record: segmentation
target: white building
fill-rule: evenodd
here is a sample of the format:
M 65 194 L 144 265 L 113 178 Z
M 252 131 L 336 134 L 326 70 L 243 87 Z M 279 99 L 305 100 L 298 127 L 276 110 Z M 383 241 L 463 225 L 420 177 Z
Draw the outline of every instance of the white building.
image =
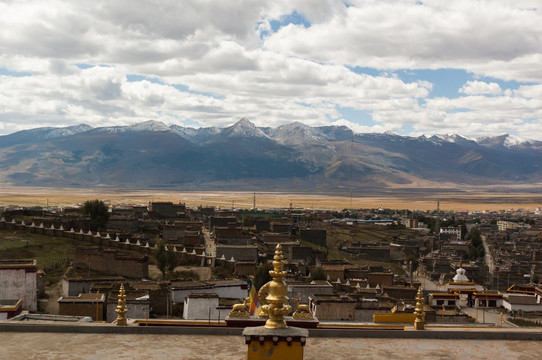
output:
M 193 281 L 185 281 L 173 282 L 171 286 L 171 298 L 174 303 L 181 303 L 185 302 L 185 298 L 191 293 L 210 293 L 217 294 L 219 298 L 245 299 L 248 296 L 247 283 L 246 281 L 236 280 L 219 280 L 217 281 L 209 281 L 205 282 Z
M 37 278 L 36 274 L 38 269 L 36 260 L 26 260 L 0 260 L 0 300 L 17 300 L 22 299 L 22 310 L 37 311 Z
M 231 306 L 220 306 L 219 301 L 219 296 L 214 293 L 191 293 L 184 299 L 183 318 L 189 320 L 197 320 L 224 321 L 226 317 L 231 311 Z
M 509 229 L 517 229 L 519 226 L 519 224 L 515 222 L 513 222 L 500 220 L 498 221 L 497 222 L 498 230 L 501 231 L 505 231 Z
M 458 299 L 453 299 L 455 305 L 464 306 L 473 306 L 474 302 L 473 297 L 474 293 L 481 292 L 484 290 L 483 286 L 470 281 L 466 276 L 466 271 L 461 266 L 456 270 L 456 274 L 451 282 L 446 283 L 442 288 L 447 292 L 453 294 L 458 294 Z M 450 304 L 448 301 L 446 304 Z
M 456 240 L 460 241 L 461 239 L 461 228 L 457 227 L 447 227 L 445 228 L 441 228 L 440 231 L 441 234 L 451 234 L 456 236 Z
M 503 307 L 509 311 L 538 312 L 542 311 L 542 304 L 540 303 L 535 295 L 527 294 L 508 294 L 503 297 Z
M 150 310 L 150 306 L 149 295 L 144 295 L 141 293 L 137 293 L 127 292 L 125 300 L 126 302 L 126 309 L 128 310 L 125 316 L 128 319 L 143 319 L 147 318 Z M 115 311 L 118 305 L 118 292 L 111 292 L 107 303 L 106 314 L 106 322 L 112 322 L 117 319 L 118 314 Z

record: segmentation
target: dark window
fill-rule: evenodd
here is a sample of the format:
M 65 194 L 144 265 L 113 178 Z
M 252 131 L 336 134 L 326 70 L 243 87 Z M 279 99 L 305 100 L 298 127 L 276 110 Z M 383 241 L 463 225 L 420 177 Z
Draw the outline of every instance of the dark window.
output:
M 437 300 L 437 305 L 443 305 L 444 304 L 444 300 Z

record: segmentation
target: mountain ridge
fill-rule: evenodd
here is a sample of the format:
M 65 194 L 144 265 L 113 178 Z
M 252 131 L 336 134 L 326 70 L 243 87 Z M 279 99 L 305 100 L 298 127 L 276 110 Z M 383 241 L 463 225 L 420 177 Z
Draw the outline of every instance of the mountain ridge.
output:
M 234 124 L 225 128 L 210 127 L 197 129 L 166 124 L 152 120 L 132 125 L 93 128 L 85 124 L 62 128 L 40 128 L 22 131 L 0 137 L 0 180 L 12 185 L 41 186 L 78 186 L 82 187 L 105 186 L 196 188 L 251 188 L 280 190 L 317 188 L 325 190 L 340 189 L 383 188 L 391 186 L 413 186 L 419 183 L 447 183 L 467 185 L 494 184 L 528 184 L 542 181 L 542 141 L 523 140 L 508 134 L 489 138 L 471 139 L 455 134 L 412 137 L 386 133 L 356 133 L 344 126 L 308 126 L 298 122 L 284 125 L 274 128 L 258 127 L 244 117 Z

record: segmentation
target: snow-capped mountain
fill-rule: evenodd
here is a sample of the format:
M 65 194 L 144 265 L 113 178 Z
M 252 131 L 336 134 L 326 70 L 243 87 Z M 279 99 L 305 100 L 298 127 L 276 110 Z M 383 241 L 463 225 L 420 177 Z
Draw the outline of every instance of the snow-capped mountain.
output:
M 265 133 L 246 118 L 242 118 L 232 126 L 223 129 L 220 134 L 227 137 L 254 137 L 269 138 Z
M 296 145 L 320 143 L 327 140 L 326 136 L 317 128 L 310 127 L 299 122 L 295 122 L 274 128 L 268 129 L 267 134 L 276 141 L 282 144 L 289 144 Z
M 504 135 L 492 137 L 485 137 L 477 138 L 476 141 L 480 145 L 488 147 L 505 147 L 510 149 L 526 147 L 527 146 L 540 144 L 542 142 L 534 141 L 536 140 L 525 139 L 512 135 L 508 134 L 504 134 Z
M 37 186 L 93 186 L 100 185 L 142 187 L 164 187 L 242 189 L 249 183 L 253 188 L 272 189 L 330 189 L 396 186 L 422 182 L 470 184 L 530 184 L 542 181 L 542 142 L 521 139 L 508 135 L 472 140 L 456 134 L 412 137 L 390 133 L 376 134 L 355 134 L 346 126 L 329 126 L 311 127 L 298 122 L 273 128 L 258 127 L 244 118 L 226 128 L 189 128 L 151 120 L 133 125 L 95 128 L 84 124 L 62 128 L 38 128 L 0 137 L 0 181 L 7 184 Z
M 93 128 L 85 123 L 71 126 L 59 128 L 55 127 L 44 127 L 20 131 L 4 136 L 0 136 L 0 148 L 16 144 L 27 143 L 51 139 L 74 135 L 92 130 Z

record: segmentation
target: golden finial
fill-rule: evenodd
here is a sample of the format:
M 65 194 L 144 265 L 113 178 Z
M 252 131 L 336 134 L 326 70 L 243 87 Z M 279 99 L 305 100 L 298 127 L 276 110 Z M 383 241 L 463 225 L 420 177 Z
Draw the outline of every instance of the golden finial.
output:
M 417 293 L 416 300 L 417 300 L 414 314 L 416 317 L 414 324 L 415 331 L 416 330 L 424 330 L 424 313 L 423 309 L 424 301 L 422 290 L 420 286 Z
M 127 321 L 125 315 L 126 314 L 128 310 L 126 309 L 125 292 L 123 284 L 121 282 L 121 286 L 119 292 L 118 299 L 118 303 L 117 307 L 115 311 L 118 315 L 117 320 L 117 326 L 125 326 L 127 325 Z
M 284 266 L 282 251 L 282 247 L 279 243 L 276 248 L 273 264 L 274 270 L 269 271 L 269 273 L 273 278 L 273 280 L 269 282 L 269 293 L 266 299 L 268 303 L 266 306 L 269 318 L 266 322 L 265 327 L 270 329 L 287 328 L 286 322 L 283 317 L 291 312 L 291 306 L 285 304 L 289 299 L 286 294 L 287 290 L 286 285 L 283 279 L 286 275 L 286 271 L 282 270 Z

